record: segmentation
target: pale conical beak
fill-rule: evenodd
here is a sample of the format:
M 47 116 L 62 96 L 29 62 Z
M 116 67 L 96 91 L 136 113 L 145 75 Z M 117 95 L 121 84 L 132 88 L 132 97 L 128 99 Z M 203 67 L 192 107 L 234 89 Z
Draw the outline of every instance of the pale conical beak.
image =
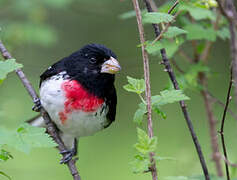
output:
M 114 74 L 120 70 L 121 70 L 121 68 L 118 61 L 114 58 L 112 57 L 110 57 L 110 59 L 106 61 L 102 64 L 101 71 L 101 73 L 105 73 Z

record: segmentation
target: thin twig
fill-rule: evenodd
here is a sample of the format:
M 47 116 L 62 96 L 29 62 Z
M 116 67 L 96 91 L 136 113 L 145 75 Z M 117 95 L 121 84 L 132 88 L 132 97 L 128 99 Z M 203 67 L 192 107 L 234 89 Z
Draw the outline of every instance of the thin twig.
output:
M 168 22 L 163 30 L 160 32 L 159 37 L 158 35 L 152 43 L 152 45 L 156 42 L 160 40 L 160 38 L 161 40 L 165 32 L 167 32 L 167 31 L 170 26 L 175 20 L 177 17 L 182 11 L 180 11 L 176 13 L 173 18 L 172 21 Z
M 216 125 L 217 121 L 215 119 L 214 114 L 212 108 L 211 101 L 210 101 L 208 93 L 204 90 L 202 90 L 200 91 L 203 98 L 207 115 L 208 119 L 209 129 L 210 137 L 212 152 L 212 158 L 215 163 L 216 168 L 218 176 L 222 177 L 223 175 L 221 160 L 219 154 L 220 154 L 218 140 L 218 135 L 216 131 Z M 207 86 L 207 79 L 204 73 L 199 73 L 199 77 L 200 83 L 205 89 Z
M 233 0 L 226 0 L 224 5 L 222 0 L 218 0 L 217 2 L 222 13 L 227 19 L 229 22 L 229 28 L 231 37 L 230 39 L 230 43 L 232 59 L 233 76 L 235 87 L 235 100 L 237 104 L 237 39 L 236 35 L 237 23 L 237 13 L 234 5 Z
M 217 98 L 212 94 L 208 91 L 206 89 L 206 92 L 210 98 L 211 98 L 213 102 L 218 104 L 223 107 L 225 107 L 225 105 L 222 101 Z M 236 114 L 228 107 L 227 111 L 228 111 L 233 118 L 237 120 L 237 114 Z
M 176 0 L 176 1 L 168 11 L 168 14 L 172 14 L 171 13 L 179 3 L 179 0 Z
M 228 162 L 227 164 L 228 160 L 227 151 L 225 143 L 224 132 L 224 127 L 226 115 L 229 103 L 231 99 L 231 94 L 230 96 L 233 81 L 232 78 L 232 71 L 231 69 L 230 77 L 229 86 L 227 94 L 225 106 L 222 118 L 221 127 L 219 132 L 221 136 L 222 147 L 223 149 L 224 156 L 226 161 L 225 162 L 226 172 L 227 180 L 230 180 L 229 170 L 228 167 Z
M 193 127 L 192 122 L 189 116 L 186 105 L 184 101 L 180 101 L 180 105 L 190 132 L 194 143 L 198 154 L 199 158 L 206 180 L 210 180 L 209 174 L 208 171 L 204 157 L 202 152 L 201 147 L 195 132 Z M 171 80 L 175 89 L 180 89 L 174 73 L 172 69 L 169 61 L 167 57 L 166 51 L 165 49 L 161 49 L 161 54 L 163 62 L 164 65 L 167 72 L 168 73 Z M 145 3 L 147 8 L 148 12 L 152 12 L 153 11 L 150 4 L 147 0 L 144 0 Z M 155 33 L 156 37 L 158 37 L 160 33 L 159 27 L 157 26 L 153 26 Z
M 237 168 L 237 164 L 235 163 L 233 163 L 226 159 L 225 156 L 221 156 L 222 158 L 225 162 L 225 164 L 226 162 L 229 166 Z
M 52 121 L 48 114 L 43 107 L 42 109 L 41 107 L 40 112 L 41 115 L 44 119 L 45 123 L 47 126 L 47 131 L 54 140 L 58 145 L 58 147 L 59 151 L 63 151 L 67 150 L 67 149 L 64 144 L 59 135 L 57 129 L 55 125 Z M 39 99 L 33 87 L 27 78 L 24 73 L 21 69 L 20 69 L 15 70 L 15 71 L 17 75 L 20 79 L 22 83 L 31 97 L 35 104 Z M 67 165 L 74 180 L 79 180 L 81 179 L 75 164 L 76 162 L 76 160 L 71 159 L 67 164 Z M 2 42 L 0 40 L 0 51 L 5 60 L 11 59 L 13 58 L 9 52 L 7 50 Z
M 152 117 L 151 118 L 152 113 L 151 104 L 151 96 L 150 83 L 150 79 L 149 62 L 148 55 L 145 49 L 145 42 L 144 31 L 142 23 L 141 14 L 140 8 L 137 0 L 133 0 L 133 4 L 136 14 L 137 21 L 140 38 L 140 41 L 142 45 L 142 50 L 144 69 L 144 75 L 146 86 L 146 90 L 145 92 L 146 96 L 147 112 L 148 110 L 147 117 L 148 123 L 147 121 L 148 129 L 148 134 L 151 139 L 153 136 Z M 157 172 L 156 163 L 154 158 L 155 154 L 156 153 L 152 152 L 150 154 L 150 159 L 151 165 L 150 169 L 151 169 L 152 178 L 153 180 L 157 180 Z

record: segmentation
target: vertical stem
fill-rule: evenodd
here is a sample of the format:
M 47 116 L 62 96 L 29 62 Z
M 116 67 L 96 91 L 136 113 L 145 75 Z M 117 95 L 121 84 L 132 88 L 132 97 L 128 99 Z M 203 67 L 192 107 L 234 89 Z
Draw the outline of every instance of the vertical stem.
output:
M 147 110 L 148 111 L 147 116 L 148 134 L 151 139 L 153 136 L 152 118 L 151 113 L 152 115 L 151 100 L 150 79 L 149 62 L 148 55 L 145 49 L 145 47 L 144 42 L 145 44 L 144 30 L 142 24 L 141 13 L 139 5 L 137 0 L 131 0 L 133 1 L 133 5 L 136 12 L 136 15 L 139 33 L 140 39 L 140 41 L 142 45 L 142 52 L 144 68 L 144 74 L 146 86 L 146 90 L 145 92 L 146 96 Z M 150 168 L 153 180 L 157 180 L 157 174 L 156 163 L 154 159 L 155 153 L 153 152 L 150 153 L 150 158 L 151 166 Z
M 213 113 L 211 104 L 210 99 L 206 90 L 201 90 L 201 94 L 203 97 L 206 111 L 208 119 L 209 126 L 209 130 L 211 142 L 212 152 L 212 158 L 215 163 L 216 168 L 218 176 L 222 177 L 223 175 L 221 164 L 221 160 L 219 148 L 218 139 L 218 135 L 216 131 L 216 121 Z M 207 87 L 205 74 L 201 73 L 199 75 L 200 82 L 202 86 L 206 88 Z
M 230 41 L 231 52 L 232 58 L 233 73 L 233 77 L 235 85 L 235 101 L 237 105 L 237 40 L 235 28 L 233 22 L 230 22 L 230 23 L 229 27 L 231 36 Z
M 230 79 L 229 86 L 226 99 L 226 102 L 223 114 L 221 125 L 220 131 L 219 132 L 221 136 L 221 139 L 223 151 L 225 158 L 225 164 L 226 172 L 227 180 L 230 180 L 230 178 L 228 166 L 228 160 L 227 151 L 225 143 L 224 132 L 224 126 L 226 115 L 228 108 L 228 107 L 231 97 L 230 95 L 233 81 L 232 78 L 232 71 L 231 69 Z
M 188 127 L 198 155 L 203 171 L 206 180 L 210 180 L 210 178 L 205 160 L 202 152 L 201 147 L 194 129 L 193 126 L 193 125 L 188 112 L 187 109 L 186 105 L 184 101 L 181 101 L 179 102 L 185 119 Z M 174 87 L 174 88 L 178 90 L 179 88 L 178 81 L 177 83 L 176 77 L 171 66 L 168 58 L 167 57 L 166 50 L 162 48 L 160 52 L 162 57 L 162 62 L 164 65 L 167 72 Z M 151 25 L 153 26 L 156 37 L 158 37 L 160 33 L 159 26 L 155 24 Z M 152 12 L 155 10 L 153 10 L 151 5 L 148 0 L 144 0 L 145 3 L 147 8 L 148 12 Z

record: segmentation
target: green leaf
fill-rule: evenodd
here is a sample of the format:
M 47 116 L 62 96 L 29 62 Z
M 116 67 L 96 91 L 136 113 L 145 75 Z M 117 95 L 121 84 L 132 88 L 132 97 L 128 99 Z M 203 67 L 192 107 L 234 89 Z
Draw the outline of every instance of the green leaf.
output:
M 230 33 L 228 28 L 226 27 L 224 27 L 220 29 L 216 32 L 218 37 L 222 39 L 223 40 L 230 39 Z
M 127 76 L 128 82 L 129 84 L 123 86 L 125 90 L 126 90 L 130 92 L 134 92 L 138 94 L 140 94 L 144 92 L 145 90 L 145 83 L 144 79 L 137 79 Z
M 10 180 L 11 180 L 11 177 L 9 176 L 5 173 L 1 171 L 0 170 L 0 175 L 4 176 Z
M 160 55 L 160 50 L 164 48 L 165 48 L 167 53 L 167 57 L 169 58 L 173 57 L 173 56 L 177 51 L 182 44 L 184 43 L 184 39 L 182 38 L 177 38 L 177 41 L 176 42 L 167 40 L 168 39 L 162 39 L 159 41 L 153 44 L 151 41 L 148 41 L 146 48 L 147 52 L 152 55 L 157 56 L 155 55 Z
M 40 128 L 31 126 L 25 123 L 19 127 L 19 128 L 14 131 L 10 131 L 4 128 L 0 128 L 0 137 L 1 141 L 0 144 L 5 144 L 18 150 L 27 153 L 29 153 L 32 148 L 35 147 L 54 147 L 57 145 L 56 144 L 49 135 L 45 133 L 45 128 Z
M 182 34 L 186 34 L 188 32 L 184 30 L 175 26 L 172 26 L 168 28 L 167 32 L 164 33 L 164 37 L 168 38 L 172 38 Z
M 147 157 L 142 156 L 139 154 L 134 157 L 136 159 L 129 164 L 131 164 L 133 173 L 143 173 L 149 169 L 150 163 L 149 158 Z
M 7 151 L 3 149 L 1 149 L 0 154 L 0 162 L 3 161 L 5 162 L 6 161 L 13 158 L 13 156 Z
M 9 59 L 5 61 L 0 61 L 0 80 L 4 80 L 6 78 L 7 74 L 15 70 L 23 67 L 22 65 L 15 62 L 15 59 Z
M 173 20 L 173 16 L 169 14 L 165 13 L 155 12 L 148 12 L 150 13 L 145 13 L 142 20 L 143 23 L 151 23 L 158 24 L 163 22 L 167 23 L 172 21 Z
M 138 152 L 144 155 L 149 154 L 147 153 L 155 151 L 157 144 L 157 138 L 155 137 L 149 138 L 149 137 L 146 133 L 146 132 L 139 128 L 137 128 L 138 141 L 139 142 L 135 144 L 135 147 Z
M 173 6 L 174 2 L 175 1 L 167 1 L 165 2 L 161 5 L 159 5 L 158 9 L 158 13 L 159 12 L 167 13 L 172 6 Z M 172 12 L 173 13 L 177 12 L 177 11 L 176 7 Z
M 147 113 L 146 106 L 144 103 L 141 103 L 140 102 L 139 107 L 136 111 L 134 115 L 133 121 L 139 124 L 141 124 L 143 119 L 145 113 L 146 114 Z
M 159 106 L 157 107 L 164 105 L 169 104 L 167 103 L 172 103 L 177 102 L 183 100 L 189 100 L 190 98 L 188 97 L 184 94 L 183 94 L 182 90 L 177 90 L 171 89 L 173 90 L 165 90 L 160 92 L 160 95 L 152 96 L 151 98 L 152 102 L 152 106 Z
M 179 6 L 179 10 L 185 11 L 190 13 L 190 14 L 195 20 L 199 20 L 208 19 L 214 21 L 216 17 L 217 16 L 213 13 L 214 12 L 210 10 L 205 8 L 206 7 L 202 7 L 198 6 L 200 7 L 195 6 L 195 4 L 184 2 L 181 1 Z
M 202 40 L 202 39 L 211 41 L 215 41 L 216 39 L 216 34 L 215 30 L 211 27 L 207 28 L 205 28 L 199 24 L 189 24 L 184 27 L 184 28 L 187 32 L 188 30 L 187 39 L 190 40 Z
M 164 119 L 168 118 L 167 117 L 167 116 L 164 112 L 160 110 L 159 106 L 155 106 L 155 104 L 152 108 L 153 111 L 155 112 Z

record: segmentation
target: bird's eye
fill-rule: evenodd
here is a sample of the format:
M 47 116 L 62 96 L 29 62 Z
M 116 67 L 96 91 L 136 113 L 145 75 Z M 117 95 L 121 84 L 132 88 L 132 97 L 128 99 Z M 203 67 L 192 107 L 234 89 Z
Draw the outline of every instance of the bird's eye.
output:
M 97 61 L 97 59 L 93 57 L 92 58 L 91 57 L 89 61 L 91 62 L 89 63 L 95 64 Z

